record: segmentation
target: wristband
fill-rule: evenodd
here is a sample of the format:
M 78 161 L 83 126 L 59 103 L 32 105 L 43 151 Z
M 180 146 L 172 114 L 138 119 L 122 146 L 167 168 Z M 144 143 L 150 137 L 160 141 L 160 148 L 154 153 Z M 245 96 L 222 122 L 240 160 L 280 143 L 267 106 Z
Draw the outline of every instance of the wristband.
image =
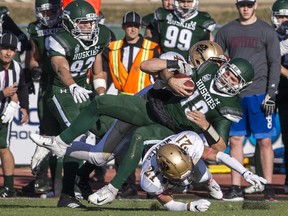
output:
M 93 81 L 94 89 L 97 90 L 97 88 L 102 87 L 106 89 L 107 86 L 106 81 L 107 80 L 99 78 L 94 80 Z
M 220 136 L 219 135 L 212 125 L 210 124 L 208 128 L 204 131 L 203 132 L 204 135 L 207 141 L 209 146 L 211 146 L 215 144 L 220 140 Z
M 175 69 L 179 69 L 178 60 L 168 60 L 170 59 L 166 60 L 167 68 L 167 69 L 171 69 L 171 68 Z

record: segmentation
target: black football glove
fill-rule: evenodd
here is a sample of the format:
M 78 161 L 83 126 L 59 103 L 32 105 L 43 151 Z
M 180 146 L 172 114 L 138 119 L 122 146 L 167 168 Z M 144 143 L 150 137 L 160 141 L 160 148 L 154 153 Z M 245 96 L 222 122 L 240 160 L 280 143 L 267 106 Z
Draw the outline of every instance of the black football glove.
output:
M 265 113 L 266 116 L 270 115 L 275 112 L 275 97 L 273 97 L 268 94 L 267 93 L 263 101 L 262 102 L 262 108 Z

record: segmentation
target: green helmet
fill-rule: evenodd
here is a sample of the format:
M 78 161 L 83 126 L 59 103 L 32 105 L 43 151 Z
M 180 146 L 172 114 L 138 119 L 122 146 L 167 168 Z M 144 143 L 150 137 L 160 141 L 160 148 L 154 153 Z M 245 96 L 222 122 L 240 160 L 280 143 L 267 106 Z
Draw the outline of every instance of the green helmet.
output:
M 52 27 L 61 21 L 62 11 L 62 0 L 35 0 L 35 13 L 36 17 L 43 25 L 48 27 Z
M 272 13 L 271 20 L 274 27 L 274 28 L 278 28 L 281 24 L 277 21 L 276 17 L 279 16 L 288 16 L 288 1 L 286 0 L 277 0 L 277 2 L 276 0 L 272 6 Z
M 75 0 L 66 5 L 66 6 L 63 11 L 63 25 L 64 29 L 71 33 L 71 35 L 75 38 L 79 40 L 86 41 L 94 42 L 98 40 L 99 30 L 98 25 L 99 21 L 99 17 L 96 15 L 94 7 L 89 3 L 85 1 L 81 0 Z M 79 24 L 82 22 L 90 22 L 91 26 L 91 29 L 83 29 L 79 28 Z
M 252 79 L 254 78 L 254 69 L 251 63 L 248 61 L 244 59 L 240 58 L 234 58 L 229 61 L 223 64 L 219 69 L 215 77 L 215 83 L 216 87 L 219 91 L 233 96 L 238 94 L 243 91 L 246 87 L 252 83 Z M 227 79 L 225 74 L 227 70 L 228 70 L 233 73 L 238 79 L 239 81 L 240 82 L 236 85 L 231 84 L 229 80 Z

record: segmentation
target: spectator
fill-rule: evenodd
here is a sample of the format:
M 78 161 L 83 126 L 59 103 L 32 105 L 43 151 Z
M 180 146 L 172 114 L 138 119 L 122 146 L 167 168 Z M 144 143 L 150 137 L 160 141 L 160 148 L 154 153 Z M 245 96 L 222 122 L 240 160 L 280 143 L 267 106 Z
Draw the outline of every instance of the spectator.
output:
M 252 85 L 249 86 L 246 91 L 240 94 L 243 111 L 243 119 L 238 123 L 233 123 L 230 132 L 230 154 L 243 164 L 243 145 L 244 137 L 251 134 L 255 137 L 260 148 L 260 158 L 264 177 L 268 182 L 265 186 L 265 199 L 270 200 L 275 200 L 274 190 L 272 186 L 272 182 L 274 158 L 274 153 L 272 148 L 271 137 L 276 135 L 274 112 L 275 104 L 275 96 L 279 81 L 280 71 L 280 61 L 279 42 L 276 33 L 273 28 L 256 16 L 257 3 L 256 0 L 236 0 L 236 7 L 239 13 L 239 18 L 223 26 L 217 33 L 214 40 L 221 46 L 224 51 L 228 50 L 228 55 L 232 58 L 238 57 L 250 60 L 255 70 L 255 74 Z M 241 176 L 232 170 L 232 187 L 224 196 L 223 200 L 229 200 L 240 201 L 244 199 L 241 187 Z M 259 190 L 252 187 L 252 191 Z
M 288 106 L 287 96 L 288 94 L 288 53 L 281 57 L 281 73 L 280 80 L 278 88 L 278 93 L 276 97 L 276 104 L 278 109 L 280 122 L 281 127 L 282 141 L 284 145 L 284 161 L 286 173 L 286 176 L 284 184 L 284 192 L 288 194 L 288 112 L 287 114 Z M 283 41 L 288 38 L 287 30 L 288 30 L 288 0 L 278 0 L 273 3 L 272 8 L 272 18 L 271 16 L 272 23 L 278 35 L 279 41 Z
M 14 116 L 18 110 L 18 99 L 20 103 L 20 110 L 22 114 L 21 124 L 27 123 L 29 121 L 28 112 L 28 90 L 26 85 L 23 71 L 19 63 L 13 60 L 15 56 L 18 44 L 18 39 L 14 34 L 8 33 L 4 33 L 0 38 L 0 108 L 0 112 L 1 116 L 0 125 L 0 155 L 4 179 L 4 186 L 0 188 L 0 197 L 11 197 L 15 196 L 14 181 L 14 157 L 10 149 L 10 134 L 12 123 Z

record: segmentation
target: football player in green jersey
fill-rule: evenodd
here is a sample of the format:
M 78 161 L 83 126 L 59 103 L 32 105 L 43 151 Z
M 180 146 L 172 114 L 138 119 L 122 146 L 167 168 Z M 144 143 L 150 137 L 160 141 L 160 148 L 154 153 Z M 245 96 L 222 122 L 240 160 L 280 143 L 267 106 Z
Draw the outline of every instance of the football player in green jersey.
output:
M 29 77 L 29 82 L 39 81 L 39 88 L 37 105 L 38 109 L 38 116 L 40 125 L 39 128 L 40 134 L 47 135 L 56 135 L 61 131 L 59 124 L 52 114 L 48 109 L 47 100 L 44 99 L 45 91 L 48 84 L 49 74 L 53 73 L 53 69 L 50 65 L 49 59 L 47 56 L 47 51 L 45 47 L 45 39 L 49 36 L 61 30 L 62 29 L 61 25 L 62 5 L 61 0 L 35 0 L 35 13 L 37 20 L 28 24 L 27 31 L 30 37 L 31 51 L 26 51 L 25 66 L 25 71 L 26 77 Z M 49 191 L 48 168 L 48 159 L 40 166 L 38 166 L 37 159 L 48 150 L 37 146 L 32 158 L 31 163 L 32 172 L 37 178 L 21 188 L 23 193 L 45 193 Z M 55 194 L 56 192 L 54 189 L 55 166 L 51 168 L 52 182 L 52 187 Z M 59 158 L 60 169 L 58 172 L 58 177 L 62 179 L 62 166 Z M 55 161 L 56 157 L 50 159 L 50 162 Z
M 73 120 L 77 117 L 81 110 L 90 104 L 90 95 L 92 87 L 87 82 L 87 77 L 88 69 L 91 69 L 93 80 L 93 86 L 98 95 L 104 94 L 106 89 L 106 74 L 102 68 L 102 60 L 101 53 L 108 44 L 110 40 L 110 31 L 106 26 L 99 24 L 100 19 L 96 14 L 92 5 L 85 1 L 79 0 L 75 0 L 66 5 L 63 10 L 62 23 L 63 29 L 48 37 L 46 41 L 48 52 L 53 70 L 46 92 L 48 105 L 50 110 L 60 124 L 62 130 L 69 126 Z M 82 161 L 68 157 L 64 157 L 63 164 L 64 171 L 62 193 L 58 202 L 57 206 L 62 207 L 81 208 L 85 206 L 75 199 L 74 190 L 74 183 L 77 170 Z M 90 129 L 98 136 L 107 131 L 111 125 L 113 120 L 112 118 L 107 119 L 93 125 Z
M 253 77 L 253 67 L 248 61 L 241 59 L 233 59 L 228 62 L 224 62 L 221 66 L 212 61 L 208 61 L 203 64 L 191 76 L 195 84 L 195 90 L 193 94 L 186 91 L 194 88 L 183 86 L 184 90 L 182 94 L 186 92 L 185 97 L 175 96 L 171 91 L 164 89 L 152 89 L 148 92 L 148 96 L 147 100 L 141 97 L 136 97 L 125 95 L 106 95 L 102 97 L 95 98 L 88 107 L 84 109 L 71 125 L 58 136 L 54 138 L 41 136 L 36 134 L 31 134 L 30 138 L 38 145 L 48 148 L 56 155 L 61 156 L 66 154 L 76 157 L 84 158 L 91 163 L 97 164 L 97 153 L 90 149 L 86 148 L 88 154 L 79 154 L 79 146 L 73 144 L 68 148 L 69 144 L 78 136 L 85 133 L 101 116 L 110 116 L 147 130 L 157 127 L 161 130 L 162 134 L 167 136 L 179 131 L 188 130 L 192 130 L 198 133 L 203 133 L 209 145 L 224 151 L 228 139 L 229 129 L 231 121 L 238 121 L 241 117 L 242 110 L 237 95 L 249 85 Z M 129 175 L 139 163 L 143 148 L 143 143 L 136 140 L 142 140 L 140 137 L 132 142 L 125 154 L 125 159 L 122 160 L 119 167 L 119 171 Z M 153 73 L 172 68 L 179 68 L 183 61 L 177 60 L 152 59 L 142 63 L 142 70 Z M 89 196 L 88 200 L 97 205 L 102 205 L 115 199 L 118 189 L 110 184 L 93 194 Z M 198 125 L 196 120 L 192 121 L 194 112 L 200 112 L 204 114 L 207 120 L 211 125 L 204 127 Z M 165 79 L 173 90 L 174 88 L 172 80 L 176 80 L 171 76 Z M 149 68 L 150 62 L 156 60 L 158 65 L 154 65 L 154 69 Z M 125 178 L 121 179 L 124 183 Z
M 191 46 L 197 42 L 203 40 L 214 40 L 212 33 L 215 27 L 215 22 L 207 12 L 198 11 L 198 0 L 174 0 L 172 12 L 163 8 L 158 8 L 154 13 L 154 27 L 157 31 L 152 32 L 154 33 L 153 37 L 160 46 L 163 52 L 174 51 L 184 56 L 187 61 L 188 59 L 188 51 Z
M 154 21 L 155 23 L 154 16 L 154 12 L 142 17 L 142 28 L 146 28 L 145 29 L 144 37 L 156 42 L 158 42 L 157 34 L 154 32 L 156 31 Z M 162 0 L 162 8 L 163 8 L 171 12 L 173 9 L 173 0 Z

